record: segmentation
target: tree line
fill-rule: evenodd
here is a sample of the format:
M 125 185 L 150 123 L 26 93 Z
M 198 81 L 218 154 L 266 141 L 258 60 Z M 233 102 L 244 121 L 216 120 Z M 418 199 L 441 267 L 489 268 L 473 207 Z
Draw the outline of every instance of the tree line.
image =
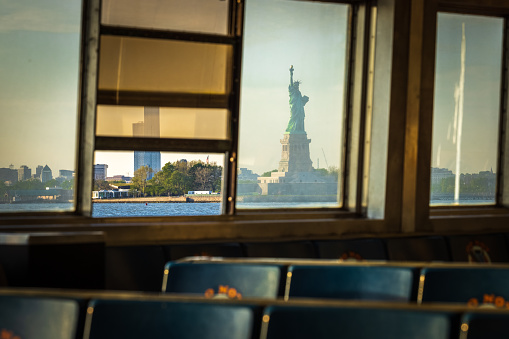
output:
M 155 173 L 151 179 L 148 179 L 153 172 L 151 168 L 147 166 L 143 166 L 134 172 L 130 191 L 133 195 L 150 196 L 180 196 L 185 194 L 189 191 L 204 191 L 221 192 L 222 167 L 214 163 L 208 164 L 196 159 L 187 163 L 186 159 L 173 162 L 169 162 L 164 165 L 161 171 Z
M 8 200 L 8 191 L 23 190 L 44 190 L 48 188 L 58 187 L 66 190 L 70 190 L 74 188 L 74 179 L 61 181 L 54 179 L 42 183 L 39 179 L 31 178 L 31 179 L 20 181 L 18 181 L 13 184 L 8 186 L 4 182 L 0 180 L 0 201 Z

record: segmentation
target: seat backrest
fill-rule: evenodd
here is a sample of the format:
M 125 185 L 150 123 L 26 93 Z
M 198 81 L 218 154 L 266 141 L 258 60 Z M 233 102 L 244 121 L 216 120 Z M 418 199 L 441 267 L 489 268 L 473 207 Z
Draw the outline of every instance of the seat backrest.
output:
M 495 313 L 491 312 L 468 312 L 463 315 L 461 322 L 462 322 L 461 327 L 460 339 L 495 339 L 507 337 L 507 325 L 509 322 L 509 315 L 506 311 L 502 313 L 498 312 Z
M 177 260 L 185 257 L 194 256 L 230 257 L 245 257 L 241 245 L 238 243 L 192 243 L 194 244 L 170 245 L 165 245 L 163 247 L 169 260 Z
M 509 268 L 481 267 L 429 267 L 422 269 L 420 281 L 418 302 L 444 302 L 467 303 L 471 306 L 489 305 L 501 308 L 509 308 Z
M 318 251 L 319 258 L 351 260 L 386 260 L 387 257 L 383 242 L 377 238 L 367 238 L 365 239 L 350 239 L 314 241 Z
M 290 241 L 286 242 L 262 242 L 244 243 L 242 244 L 247 257 L 283 258 L 317 258 L 317 254 L 312 242 L 308 241 Z
M 79 305 L 76 300 L 55 298 L 2 295 L 0 298 L 0 338 L 37 339 L 75 339 L 77 333 L 79 317 Z
M 419 269 L 415 267 L 374 266 L 360 265 L 291 265 L 288 270 L 288 280 L 286 284 L 285 298 L 299 297 L 314 298 L 381 300 L 406 301 L 415 300 L 417 289 L 417 280 Z
M 402 261 L 424 261 L 428 262 L 435 261 L 442 261 L 447 262 L 451 260 L 446 241 L 444 237 L 440 236 L 425 236 L 421 237 L 406 237 L 390 238 L 384 239 L 386 246 L 389 260 Z
M 452 235 L 446 237 L 449 245 L 452 261 L 459 262 L 488 263 L 493 262 L 509 262 L 509 253 L 506 239 L 504 234 L 475 234 L 471 235 Z
M 109 339 L 114 338 L 131 339 L 148 338 L 155 339 L 178 338 L 182 339 L 211 338 L 251 339 L 252 335 L 255 312 L 252 306 L 212 303 L 133 300 L 92 300 L 88 311 L 84 339 Z
M 201 263 L 171 262 L 166 265 L 164 275 L 163 288 L 163 292 L 178 293 L 196 294 L 207 297 L 227 297 L 231 299 L 242 299 L 243 297 L 260 298 L 275 298 L 282 295 L 283 291 L 283 277 L 285 277 L 286 267 L 282 265 L 264 264 L 234 263 L 217 263 L 209 262 Z
M 327 307 L 309 306 L 305 307 L 287 306 L 270 306 L 264 311 L 261 338 L 267 339 L 280 338 L 291 338 L 295 339 L 306 338 L 320 339 L 325 338 L 364 339 L 399 339 L 408 338 L 431 339 L 449 339 L 457 336 L 459 314 L 447 312 L 434 312 L 415 309 L 410 310 L 406 309 L 358 307 Z

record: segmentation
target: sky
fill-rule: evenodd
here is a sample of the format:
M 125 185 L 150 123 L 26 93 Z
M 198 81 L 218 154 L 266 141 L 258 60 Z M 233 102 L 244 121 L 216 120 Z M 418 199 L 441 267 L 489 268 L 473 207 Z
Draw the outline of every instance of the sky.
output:
M 466 44 L 465 63 L 464 104 L 461 153 L 460 151 L 460 173 L 475 173 L 492 169 L 496 173 L 497 166 L 498 128 L 499 120 L 503 19 L 499 18 L 440 13 L 438 17 L 437 30 L 437 50 L 435 88 L 432 167 L 448 168 L 456 174 L 456 146 L 454 135 L 454 117 L 455 107 L 454 90 L 460 79 L 462 24 L 465 23 L 465 38 Z
M 244 37 L 241 94 L 239 157 L 239 166 L 248 168 L 259 174 L 278 168 L 281 155 L 281 142 L 290 117 L 288 86 L 290 79 L 289 67 L 294 66 L 294 80 L 300 80 L 301 94 L 309 96 L 309 101 L 305 106 L 305 129 L 310 142 L 310 155 L 314 167 L 339 166 L 343 110 L 345 54 L 348 6 L 344 5 L 293 1 L 256 0 L 246 2 L 246 13 Z
M 7 167 L 12 164 L 16 168 L 26 164 L 34 173 L 37 165 L 47 165 L 52 169 L 54 177 L 62 169 L 73 170 L 75 166 L 79 52 L 79 38 L 81 2 L 73 0 L 0 0 L 0 78 L 0 146 L 0 167 Z
M 310 152 L 314 167 L 339 166 L 342 131 L 346 35 L 348 6 L 328 3 L 274 0 L 248 0 L 246 12 L 242 69 L 239 156 L 239 167 L 246 167 L 259 174 L 277 168 L 281 154 L 281 143 L 290 115 L 288 102 L 289 68 L 294 67 L 294 80 L 301 80 L 300 91 L 310 99 L 305 108 L 305 125 L 310 144 Z M 55 174 L 59 169 L 75 169 L 79 51 L 80 0 L 0 0 L 0 125 L 2 129 L 0 136 L 0 167 L 27 165 L 34 170 L 37 165 L 49 165 Z M 496 167 L 503 19 L 446 14 L 440 14 L 438 20 L 437 51 L 432 166 L 455 169 L 456 149 L 452 136 L 454 121 L 454 88 L 459 79 L 460 61 L 461 23 L 465 22 L 466 38 L 465 94 L 461 172 L 471 173 Z M 173 29 L 224 32 L 224 15 L 215 15 L 209 26 L 201 27 L 202 19 L 195 22 L 168 20 L 168 7 L 178 4 L 183 13 L 205 0 L 173 1 L 154 0 L 145 13 L 152 20 L 144 21 L 139 25 L 156 22 L 175 22 Z M 96 152 L 96 163 L 108 163 L 108 175 L 133 175 L 133 152 Z M 222 155 L 206 154 L 162 154 L 162 163 L 183 159 L 209 159 L 220 164 L 224 160 Z M 132 0 L 110 0 L 104 2 L 111 22 L 118 23 L 119 8 L 129 8 Z M 174 111 L 163 118 L 178 117 L 186 113 Z M 129 130 L 130 121 L 122 124 L 123 133 Z M 201 17 L 215 11 L 208 9 L 197 14 Z M 137 7 L 127 15 L 134 16 L 141 10 Z M 218 113 L 218 120 L 225 119 L 224 113 Z M 199 121 L 199 112 L 190 120 Z M 197 133 L 197 127 L 188 133 Z

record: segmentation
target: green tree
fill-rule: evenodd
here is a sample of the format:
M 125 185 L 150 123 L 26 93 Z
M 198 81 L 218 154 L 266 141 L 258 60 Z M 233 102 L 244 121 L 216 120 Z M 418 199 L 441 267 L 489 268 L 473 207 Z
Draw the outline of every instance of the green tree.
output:
M 20 181 L 16 182 L 15 184 L 11 186 L 12 191 L 13 190 L 41 190 L 45 189 L 45 187 L 43 183 L 37 179 L 28 179 L 30 180 Z
M 111 188 L 111 187 L 107 181 L 100 179 L 96 179 L 98 180 L 94 180 L 93 185 L 93 190 L 95 191 L 106 190 L 110 190 Z
M 8 198 L 7 194 L 8 186 L 2 181 L 0 181 L 0 201 L 6 201 Z
M 70 190 L 74 189 L 74 177 L 73 179 L 64 181 L 65 182 L 62 182 L 61 186 L 63 189 Z
M 44 184 L 44 187 L 50 187 L 48 188 L 59 187 L 60 185 L 60 184 L 56 179 L 52 179 L 48 181 L 47 180 Z
M 154 172 L 153 171 L 149 166 L 142 166 L 134 172 L 134 176 L 132 180 L 133 185 L 135 189 L 141 191 L 142 196 L 145 196 L 145 193 L 147 185 L 147 179 L 150 174 Z
M 266 172 L 261 175 L 263 177 L 270 177 L 272 172 L 276 172 L 279 170 L 275 169 L 274 170 Z

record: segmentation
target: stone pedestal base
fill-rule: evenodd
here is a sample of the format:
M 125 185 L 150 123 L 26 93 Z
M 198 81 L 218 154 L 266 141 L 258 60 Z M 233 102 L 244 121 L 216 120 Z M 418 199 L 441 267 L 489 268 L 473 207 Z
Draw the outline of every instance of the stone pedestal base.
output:
M 282 147 L 282 154 L 278 169 L 279 172 L 309 172 L 313 170 L 312 163 L 310 156 L 309 147 L 311 140 L 307 138 L 307 133 L 285 133 L 283 139 L 280 140 Z

